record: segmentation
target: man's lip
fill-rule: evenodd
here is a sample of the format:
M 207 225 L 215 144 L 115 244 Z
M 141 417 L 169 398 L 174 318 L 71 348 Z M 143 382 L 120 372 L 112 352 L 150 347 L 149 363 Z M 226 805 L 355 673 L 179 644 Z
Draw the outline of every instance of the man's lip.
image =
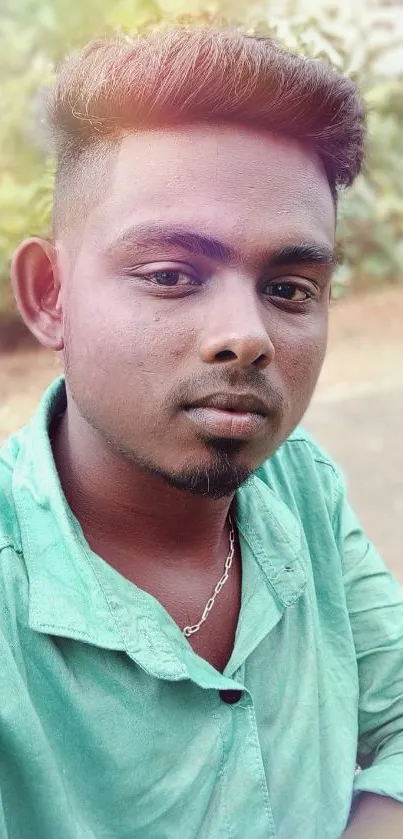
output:
M 210 406 L 189 407 L 185 412 L 186 417 L 196 428 L 198 432 L 209 437 L 224 438 L 245 441 L 267 433 L 268 427 L 268 417 L 257 411 L 233 411 Z
M 244 414 L 249 413 L 259 414 L 264 416 L 268 416 L 269 412 L 267 405 L 259 398 L 251 394 L 223 393 L 214 393 L 191 402 L 184 405 L 184 409 L 188 410 L 196 408 L 213 408 L 227 412 Z

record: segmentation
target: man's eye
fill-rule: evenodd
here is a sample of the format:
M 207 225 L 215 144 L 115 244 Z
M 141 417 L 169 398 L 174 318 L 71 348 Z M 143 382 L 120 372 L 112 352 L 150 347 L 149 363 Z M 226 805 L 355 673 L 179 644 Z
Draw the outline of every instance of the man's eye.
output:
M 291 282 L 278 282 L 269 284 L 266 288 L 266 292 L 267 296 L 281 299 L 293 302 L 304 302 L 312 297 L 309 291 Z
M 146 276 L 146 278 L 155 284 L 161 286 L 168 287 L 187 286 L 196 284 L 196 279 L 182 271 L 173 269 L 174 270 L 162 270 L 151 273 Z

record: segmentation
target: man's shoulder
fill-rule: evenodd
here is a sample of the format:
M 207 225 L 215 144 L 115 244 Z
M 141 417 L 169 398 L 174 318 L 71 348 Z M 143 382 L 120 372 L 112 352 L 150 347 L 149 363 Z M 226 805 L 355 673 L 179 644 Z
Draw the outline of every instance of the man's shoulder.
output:
M 306 459 L 308 463 L 313 463 L 322 471 L 321 467 L 325 466 L 325 473 L 328 469 L 337 481 L 340 476 L 340 469 L 331 456 L 322 446 L 306 429 L 301 426 L 297 426 L 278 451 L 278 454 L 286 458 L 293 455 L 297 457 L 299 462 Z
M 14 476 L 19 453 L 24 437 L 24 429 L 9 437 L 0 449 L 0 552 L 6 549 L 11 549 L 21 553 L 21 547 L 20 530 L 14 496 Z
M 0 449 L 0 656 L 4 650 L 4 644 L 12 647 L 14 651 L 19 644 L 18 637 L 18 626 L 22 616 L 26 616 L 29 590 L 27 572 L 23 555 L 19 518 L 15 503 L 14 485 L 15 481 L 15 475 L 20 453 L 24 446 L 26 428 L 9 437 Z
M 293 502 L 292 506 L 297 507 L 300 511 L 308 506 L 316 506 L 319 501 L 323 502 L 332 516 L 339 497 L 344 490 L 344 480 L 340 468 L 322 446 L 303 428 L 298 426 L 278 449 L 275 454 L 259 467 L 256 474 L 278 494 L 282 496 L 284 500 Z

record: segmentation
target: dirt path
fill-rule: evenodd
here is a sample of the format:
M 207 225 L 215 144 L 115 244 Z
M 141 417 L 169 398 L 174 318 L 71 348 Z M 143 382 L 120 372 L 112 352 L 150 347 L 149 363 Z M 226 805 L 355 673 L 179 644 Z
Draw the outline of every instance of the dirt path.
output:
M 337 303 L 332 312 L 328 355 L 314 399 L 305 419 L 305 425 L 340 463 L 347 476 L 352 500 L 370 537 L 375 541 L 387 563 L 403 583 L 403 287 L 385 290 L 380 293 Z M 0 442 L 13 430 L 28 421 L 45 387 L 60 371 L 58 360 L 45 352 L 24 351 L 0 356 Z

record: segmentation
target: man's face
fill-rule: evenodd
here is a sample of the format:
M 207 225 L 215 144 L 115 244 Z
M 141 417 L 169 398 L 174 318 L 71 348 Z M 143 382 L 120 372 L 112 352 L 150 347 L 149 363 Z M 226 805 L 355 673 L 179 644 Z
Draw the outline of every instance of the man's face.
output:
M 220 497 L 231 492 L 285 440 L 304 414 L 316 384 L 325 353 L 335 219 L 333 201 L 322 165 L 310 150 L 289 139 L 239 127 L 208 125 L 133 134 L 123 138 L 103 199 L 88 216 L 74 266 L 63 286 L 65 361 L 68 388 L 82 416 L 119 455 L 181 488 Z

